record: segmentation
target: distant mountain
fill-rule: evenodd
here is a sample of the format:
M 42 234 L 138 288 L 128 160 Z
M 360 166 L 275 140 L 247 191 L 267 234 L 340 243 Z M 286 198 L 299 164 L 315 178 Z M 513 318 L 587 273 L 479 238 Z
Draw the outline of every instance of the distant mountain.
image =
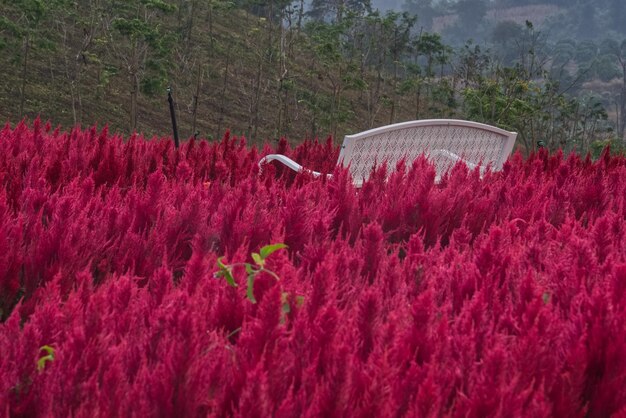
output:
M 382 10 L 380 11 L 394 10 L 398 11 L 403 9 L 404 0 L 372 0 L 372 8 Z
M 532 22 L 535 26 L 540 26 L 548 19 L 559 14 L 565 12 L 564 8 L 553 5 L 542 4 L 532 5 L 512 7 L 500 7 L 487 10 L 485 18 L 489 23 L 498 23 L 506 21 L 514 22 L 519 24 L 523 24 L 527 21 Z M 458 14 L 453 13 L 440 16 L 433 18 L 433 25 L 432 30 L 436 32 L 441 32 L 456 23 L 458 19 Z

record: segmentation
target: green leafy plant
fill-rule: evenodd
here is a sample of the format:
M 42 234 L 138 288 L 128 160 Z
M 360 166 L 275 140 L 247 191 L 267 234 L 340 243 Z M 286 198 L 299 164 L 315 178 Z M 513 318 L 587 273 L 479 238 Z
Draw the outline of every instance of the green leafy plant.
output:
M 46 367 L 46 363 L 54 361 L 55 356 L 54 355 L 55 351 L 54 348 L 48 345 L 43 345 L 45 346 L 40 347 L 40 352 L 42 351 L 46 353 L 46 355 L 44 355 L 37 360 L 37 369 L 40 373 Z
M 234 287 L 238 287 L 233 275 L 234 268 L 238 266 L 243 266 L 247 274 L 247 286 L 246 297 L 253 303 L 257 303 L 254 293 L 254 281 L 258 274 L 263 272 L 268 274 L 273 277 L 278 281 L 281 281 L 277 274 L 265 267 L 266 259 L 273 253 L 278 250 L 288 248 L 286 244 L 280 243 L 263 246 L 258 253 L 254 252 L 251 254 L 254 264 L 248 263 L 242 263 L 224 264 L 223 257 L 217 258 L 217 263 L 218 271 L 214 273 L 214 277 L 219 278 L 224 278 L 228 285 Z
M 290 300 L 294 299 L 293 296 L 286 292 L 281 293 L 281 314 L 280 323 L 283 324 L 286 322 L 286 318 L 288 314 L 292 311 Z M 295 305 L 299 308 L 304 304 L 304 296 L 300 295 L 295 295 Z

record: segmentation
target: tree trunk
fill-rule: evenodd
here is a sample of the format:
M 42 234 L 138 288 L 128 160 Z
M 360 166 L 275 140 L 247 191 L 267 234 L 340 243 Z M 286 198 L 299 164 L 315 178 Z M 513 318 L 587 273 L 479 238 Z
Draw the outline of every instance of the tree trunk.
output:
M 253 131 L 251 140 L 255 141 L 257 137 L 259 121 L 259 115 L 260 103 L 261 91 L 262 67 L 263 59 L 260 55 L 259 58 L 255 82 L 255 91 L 253 112 L 252 125 Z
M 626 61 L 622 62 L 623 78 L 621 91 L 620 98 L 620 110 L 618 116 L 618 132 L 620 141 L 624 142 L 626 139 L 624 135 L 626 131 Z
M 272 47 L 273 43 L 273 29 L 274 25 L 273 21 L 274 13 L 274 2 L 270 0 L 270 2 L 267 19 L 268 36 L 267 53 L 268 61 L 271 66 L 273 59 Z M 282 22 L 280 22 L 280 23 L 282 27 Z
M 76 74 L 72 73 L 72 69 L 70 67 L 70 60 L 68 56 L 68 52 L 69 48 L 68 43 L 68 39 L 67 26 L 63 24 L 63 44 L 65 73 L 68 83 L 70 93 L 72 108 L 73 124 L 76 125 L 77 123 L 76 93 L 76 87 L 75 82 Z M 76 69 L 77 63 L 73 62 L 73 68 Z
M 31 45 L 30 38 L 30 34 L 27 34 L 24 43 L 24 55 L 21 78 L 20 103 L 19 112 L 21 118 L 25 117 L 24 116 L 25 94 L 25 90 L 27 82 L 28 58 Z
M 317 108 L 317 103 L 312 101 L 310 105 L 310 109 L 312 114 L 310 119 L 311 121 L 311 138 L 315 138 L 317 135 L 317 117 L 318 113 Z M 314 79 L 314 73 L 316 72 L 315 61 L 313 61 L 310 66 L 311 67 L 309 85 L 313 86 L 313 90 L 311 95 L 312 99 L 311 100 L 317 101 L 318 89 Z
M 344 7 L 345 7 L 344 0 L 336 0 L 336 23 L 341 23 L 343 19 Z
M 179 28 L 182 26 L 182 11 L 184 6 L 183 5 L 185 1 L 186 0 L 179 0 L 177 17 L 177 21 Z
M 337 127 L 337 116 L 339 101 L 339 95 L 338 88 L 337 88 L 333 86 L 333 96 L 331 110 L 331 132 L 334 139 L 336 137 Z
M 191 2 L 189 16 L 187 24 L 185 37 L 187 46 L 189 46 L 190 41 L 191 41 L 194 22 L 195 13 L 197 0 L 194 0 Z
M 279 63 L 278 101 L 279 100 L 277 121 L 276 136 L 282 136 L 284 133 L 282 128 L 283 122 L 283 117 L 286 113 L 286 106 L 287 98 L 284 89 L 284 81 L 288 73 L 286 64 L 287 58 L 287 44 L 286 32 L 284 25 L 280 24 L 280 40 Z M 284 8 L 281 14 L 281 21 L 284 20 Z
M 228 76 L 230 64 L 230 50 L 231 49 L 227 48 L 226 56 L 226 60 L 224 72 L 223 81 L 220 97 L 220 112 L 218 118 L 217 130 L 216 133 L 215 138 L 218 139 L 221 132 L 225 114 L 225 103 L 226 91 L 228 84 Z
M 138 101 L 139 87 L 139 53 L 139 46 L 137 40 L 134 40 L 132 46 L 128 68 L 129 75 L 130 91 L 130 128 L 131 132 L 137 130 Z
M 77 102 L 76 95 L 76 91 L 75 84 L 73 80 L 70 80 L 69 84 L 70 86 L 70 91 L 72 103 L 72 107 L 73 123 L 75 126 L 77 123 L 77 115 L 76 100 Z
M 397 89 L 398 79 L 398 48 L 397 44 L 394 45 L 393 64 L 393 77 L 392 90 L 390 95 L 391 97 L 391 107 L 389 124 L 393 124 L 395 120 L 396 105 L 397 97 L 396 93 Z M 394 38 L 394 44 L 397 39 L 398 35 L 397 36 L 397 29 Z
M 192 111 L 192 130 L 191 135 L 194 136 L 196 135 L 196 130 L 197 112 L 200 92 L 202 85 L 203 73 L 204 75 L 202 64 L 198 64 L 198 70 L 196 87 L 193 98 Z
M 300 0 L 299 7 L 297 24 L 297 28 L 298 32 L 301 32 L 302 28 L 302 23 L 304 16 L 304 0 Z
M 416 108 L 415 119 L 418 120 L 420 119 L 420 112 L 421 108 L 420 103 L 421 105 L 421 99 L 422 85 L 421 80 L 418 80 L 418 84 L 416 92 Z
M 129 76 L 130 80 L 131 87 L 130 92 L 130 128 L 131 132 L 136 130 L 137 126 L 138 100 L 138 95 L 139 85 L 138 76 L 136 71 L 131 71 Z

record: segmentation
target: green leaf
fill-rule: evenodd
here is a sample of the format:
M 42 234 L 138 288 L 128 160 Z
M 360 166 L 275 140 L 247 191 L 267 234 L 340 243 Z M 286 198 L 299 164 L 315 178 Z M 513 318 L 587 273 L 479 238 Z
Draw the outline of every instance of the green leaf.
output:
M 264 258 L 266 257 L 263 257 L 259 254 L 254 252 L 251 254 L 253 259 L 258 266 L 263 267 L 264 265 Z
M 254 296 L 254 275 L 250 275 L 249 277 L 248 275 L 247 286 L 247 297 L 250 301 L 251 303 L 256 304 L 257 302 Z
M 260 251 L 260 255 L 262 259 L 265 259 L 274 252 L 280 249 L 288 248 L 288 246 L 282 243 L 278 243 L 276 244 L 268 245 L 261 248 Z
M 542 296 L 542 301 L 543 299 L 544 304 L 548 304 L 550 300 L 550 294 L 548 292 L 544 292 Z
M 228 285 L 229 285 L 232 287 L 238 287 L 238 286 L 233 277 L 231 268 L 229 266 L 224 272 L 224 277 Z
M 250 275 L 254 275 L 259 272 L 258 271 L 254 269 L 252 265 L 249 263 L 245 263 L 244 266 L 247 274 Z
M 40 348 L 40 351 L 44 351 L 49 355 L 54 355 L 55 350 L 54 349 L 54 348 L 48 345 L 45 345 Z
M 290 313 L 291 312 L 291 308 L 289 302 L 287 301 L 288 302 L 284 302 L 282 305 L 281 311 L 283 315 L 286 315 Z
M 41 372 L 45 367 L 47 362 L 55 361 L 54 360 L 54 352 L 55 352 L 54 348 L 48 345 L 45 345 L 40 348 L 40 351 L 43 351 L 47 353 L 47 355 L 43 356 L 37 360 L 37 369 Z
M 301 295 L 297 296 L 296 297 L 296 306 L 299 308 L 303 306 L 305 299 L 305 297 Z
M 238 287 L 237 283 L 236 283 L 232 274 L 232 266 L 226 265 L 221 260 L 225 257 L 221 257 L 217 259 L 217 263 L 219 270 L 215 275 L 217 277 L 224 277 L 226 281 L 230 286 L 234 287 Z

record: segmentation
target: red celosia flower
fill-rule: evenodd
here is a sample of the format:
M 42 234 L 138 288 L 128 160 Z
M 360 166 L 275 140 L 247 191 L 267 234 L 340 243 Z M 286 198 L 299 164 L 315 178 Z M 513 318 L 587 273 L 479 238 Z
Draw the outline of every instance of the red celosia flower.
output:
M 347 169 L 334 166 L 339 150 L 331 142 L 306 141 L 293 149 L 283 138 L 274 151 L 267 145 L 260 151 L 228 133 L 217 143 L 189 141 L 176 150 L 167 138 L 148 141 L 137 135 L 125 140 L 94 128 L 66 133 L 37 121 L 0 130 L 0 412 L 12 416 L 123 415 L 150 416 L 621 416 L 626 409 L 626 339 L 622 330 L 626 316 L 626 159 L 605 153 L 599 161 L 543 152 L 525 158 L 514 154 L 501 171 L 483 176 L 458 164 L 435 185 L 435 170 L 424 157 L 388 168 L 382 160 L 359 191 L 353 187 Z M 285 242 L 290 249 L 272 254 L 266 265 L 280 280 L 262 272 L 253 285 L 256 305 L 247 300 L 245 263 L 265 244 Z M 279 151 L 316 170 L 335 173 L 332 179 L 317 179 L 269 165 L 259 174 L 259 155 Z M 232 265 L 236 288 L 213 276 L 217 257 Z

